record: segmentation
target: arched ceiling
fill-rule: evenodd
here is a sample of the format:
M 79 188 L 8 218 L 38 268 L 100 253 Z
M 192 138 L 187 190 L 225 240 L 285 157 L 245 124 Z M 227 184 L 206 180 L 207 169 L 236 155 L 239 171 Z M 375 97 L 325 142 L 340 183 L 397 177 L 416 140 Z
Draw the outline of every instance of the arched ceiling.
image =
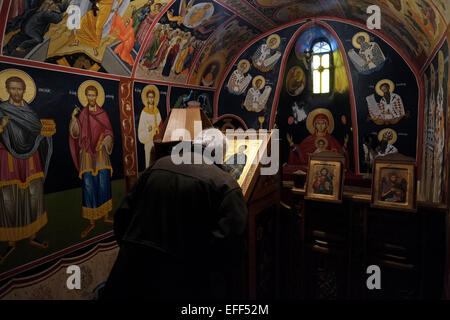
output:
M 193 66 L 187 75 L 179 74 L 177 76 L 161 77 L 161 71 L 152 69 L 151 65 L 143 66 L 148 45 L 143 45 L 138 57 L 139 63 L 135 65 L 132 75 L 140 79 L 153 79 L 171 82 L 203 86 L 217 87 L 217 82 L 206 84 L 201 77 L 206 72 L 206 68 L 217 61 L 217 66 L 227 66 L 239 52 L 252 40 L 262 34 L 291 22 L 309 19 L 340 19 L 364 27 L 371 14 L 367 13 L 367 8 L 372 5 L 379 5 L 381 16 L 381 29 L 372 31 L 390 42 L 419 70 L 423 67 L 447 29 L 448 21 L 450 21 L 450 3 L 446 0 L 281 0 L 154 0 L 165 4 L 159 18 L 158 23 L 169 28 L 168 34 L 178 29 L 180 33 L 175 36 L 196 38 Z M 190 8 L 205 8 L 207 2 L 213 3 L 211 19 L 202 19 L 198 28 L 186 22 L 192 17 L 195 10 Z M 223 75 L 223 69 L 217 71 L 217 80 Z M 146 39 L 154 39 L 152 30 Z M 135 3 L 145 1 L 136 0 Z
M 286 23 L 301 19 L 329 16 L 353 21 L 365 25 L 368 18 L 367 8 L 372 5 L 380 6 L 381 18 L 381 29 L 377 31 L 401 47 L 417 65 L 420 68 L 427 58 L 432 54 L 433 50 L 446 31 L 448 22 L 450 22 L 450 2 L 446 0 L 300 0 L 249 0 L 245 1 L 237 0 L 218 0 L 218 2 L 233 8 L 238 13 L 264 32 Z
M 379 6 L 381 14 L 381 29 L 372 31 L 394 45 L 413 64 L 416 70 L 421 70 L 445 33 L 450 19 L 450 0 L 113 0 L 114 4 L 121 7 L 119 12 L 125 20 L 131 16 L 134 20 L 142 18 L 135 29 L 136 38 L 134 60 L 119 73 L 105 67 L 104 55 L 119 39 L 109 32 L 112 14 L 102 30 L 101 41 L 96 48 L 84 43 L 73 46 L 73 40 L 78 33 L 67 28 L 67 14 L 58 24 L 51 24 L 46 35 L 50 40 L 45 61 L 77 68 L 85 68 L 79 63 L 71 63 L 69 58 L 81 60 L 85 56 L 94 67 L 102 65 L 106 72 L 141 79 L 204 86 L 216 89 L 220 77 L 236 55 L 255 38 L 274 29 L 294 21 L 309 19 L 343 19 L 347 22 L 364 27 L 369 16 L 366 9 L 373 4 Z M 156 50 L 151 49 L 157 38 L 163 40 L 169 38 L 172 44 L 179 38 L 181 48 L 190 49 L 185 65 L 181 64 L 163 72 L 165 58 L 157 59 Z M 25 9 L 19 3 L 34 3 L 34 0 L 16 0 L 0 1 L 3 5 L 4 22 L 6 31 L 3 37 L 3 47 L 16 33 L 9 30 L 9 23 Z M 216 77 L 214 82 L 209 83 L 201 78 L 214 63 L 216 67 Z M 84 15 L 93 2 L 89 0 L 70 0 L 71 4 L 77 3 L 81 5 Z M 10 55 L 3 48 L 2 55 Z M 82 58 L 77 58 L 76 54 L 84 54 Z M 10 54 L 15 57 L 21 56 Z

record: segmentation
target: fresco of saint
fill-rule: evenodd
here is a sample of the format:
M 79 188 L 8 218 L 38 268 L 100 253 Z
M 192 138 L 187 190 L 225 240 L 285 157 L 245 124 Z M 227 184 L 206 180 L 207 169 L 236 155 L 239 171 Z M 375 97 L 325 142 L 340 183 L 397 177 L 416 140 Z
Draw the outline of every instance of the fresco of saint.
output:
M 113 22 L 111 28 L 111 34 L 118 31 L 116 35 L 121 41 L 114 50 L 115 53 L 118 54 L 121 59 L 129 65 L 132 66 L 134 65 L 134 60 L 131 54 L 131 51 L 133 48 L 135 40 L 134 31 L 132 26 L 133 20 L 129 18 L 125 20 L 119 15 L 117 13 L 114 17 Z
M 239 62 L 237 67 L 230 77 L 227 84 L 228 91 L 233 94 L 238 95 L 244 93 L 251 81 L 253 77 L 249 74 L 245 74 L 250 70 L 250 64 L 248 60 L 244 59 Z
M 255 112 L 259 112 L 265 109 L 269 97 L 272 89 L 270 86 L 265 86 L 265 81 L 264 77 L 260 76 L 256 76 L 252 82 L 252 87 L 248 91 L 243 105 L 247 111 Z M 262 88 L 265 90 L 261 93 Z
M 352 43 L 355 48 L 360 49 L 357 54 L 353 48 L 347 53 L 350 59 L 355 67 L 360 73 L 367 74 L 371 73 L 370 71 L 374 71 L 378 70 L 383 66 L 386 59 L 379 45 L 375 42 L 370 41 L 369 35 L 365 32 L 358 32 L 353 38 Z
M 13 36 L 8 42 L 3 49 L 3 54 L 23 58 L 35 47 L 44 41 L 44 36 L 49 29 L 50 24 L 56 24 L 62 21 L 65 12 L 69 4 L 70 3 L 66 0 L 60 3 L 57 3 L 52 0 L 46 0 L 39 8 L 35 8 L 27 11 L 21 16 L 14 18 L 14 24 L 20 31 Z M 14 26 L 11 31 L 17 30 Z
M 378 125 L 391 124 L 395 124 L 401 120 L 402 118 L 406 116 L 404 107 L 403 102 L 400 96 L 393 92 L 395 88 L 394 84 L 391 80 L 385 79 L 379 81 L 376 86 L 376 93 L 382 97 L 380 101 L 377 103 L 373 94 L 365 98 L 366 99 L 368 106 L 369 115 L 371 120 Z
M 113 16 L 128 6 L 130 0 L 95 0 L 89 10 L 82 16 L 80 24 L 80 29 L 76 31 L 74 44 L 73 42 L 71 46 L 78 46 L 80 42 L 81 42 L 93 48 L 95 57 L 99 54 L 98 50 L 102 40 L 105 35 L 109 34 Z
M 8 246 L 0 257 L 0 264 L 15 250 L 17 241 L 28 239 L 30 244 L 45 249 L 49 244 L 36 238 L 38 231 L 47 224 L 47 214 L 44 201 L 44 180 L 47 174 L 53 149 L 52 136 L 57 131 L 53 120 L 40 119 L 29 103 L 34 99 L 36 92 L 36 87 L 32 78 L 27 74 L 21 71 L 9 69 L 0 73 L 0 79 L 3 88 L 0 96 L 3 101 L 0 106 L 0 241 L 8 242 Z
M 336 153 L 343 154 L 347 157 L 347 154 L 345 150 L 346 146 L 346 142 L 344 143 L 344 147 L 340 144 L 338 140 L 331 135 L 334 129 L 334 119 L 330 111 L 323 108 L 319 108 L 309 113 L 306 122 L 307 129 L 312 134 L 307 137 L 299 144 L 294 144 L 292 137 L 288 136 L 288 141 L 291 149 L 288 160 L 288 164 L 300 165 L 306 170 L 308 163 L 308 154 L 314 153 L 318 148 L 322 151 L 327 150 L 332 151 Z
M 81 84 L 78 90 L 78 98 L 84 107 L 82 111 L 77 108 L 73 110 L 69 126 L 69 144 L 73 161 L 82 182 L 82 217 L 90 221 L 86 229 L 82 231 L 81 238 L 86 237 L 89 232 L 94 229 L 96 220 L 103 218 L 105 222 L 110 223 L 114 221 L 108 216 L 112 209 L 111 179 L 113 171 L 112 165 L 110 159 L 113 149 L 113 131 L 107 112 L 102 108 L 105 98 L 105 94 L 101 85 L 97 82 L 93 80 L 87 80 Z
M 292 96 L 296 96 L 300 95 L 303 91 L 306 85 L 306 77 L 304 72 L 302 68 L 298 66 L 293 66 L 289 71 L 286 80 L 286 87 L 288 94 Z
M 436 101 L 436 105 L 434 133 L 435 138 L 434 161 L 434 173 L 435 179 L 434 179 L 433 202 L 440 202 L 442 199 L 442 192 L 443 166 L 445 139 L 445 128 L 444 95 L 443 84 L 445 68 L 444 67 L 444 55 L 442 51 L 439 51 L 438 56 L 438 89 Z
M 160 96 L 159 91 L 157 87 L 153 85 L 148 85 L 143 89 L 142 94 L 142 101 L 145 107 L 143 109 L 140 115 L 138 127 L 138 138 L 141 143 L 144 144 L 146 169 L 150 164 L 153 159 L 152 153 L 154 146 L 153 140 L 155 136 L 159 133 L 159 126 L 161 122 L 161 115 L 159 111 L 158 107 Z
M 252 58 L 253 65 L 259 70 L 263 72 L 267 72 L 273 69 L 273 68 L 281 57 L 282 56 L 281 52 L 277 50 L 272 55 L 272 51 L 278 48 L 281 41 L 280 37 L 276 34 L 271 34 L 267 39 L 265 43 L 264 43 L 257 49 Z
M 379 155 L 383 156 L 388 154 L 397 153 L 398 149 L 394 146 L 394 144 L 397 140 L 397 134 L 393 129 L 387 128 L 382 130 L 381 130 L 378 135 L 378 139 L 380 143 L 377 149 L 378 155 Z

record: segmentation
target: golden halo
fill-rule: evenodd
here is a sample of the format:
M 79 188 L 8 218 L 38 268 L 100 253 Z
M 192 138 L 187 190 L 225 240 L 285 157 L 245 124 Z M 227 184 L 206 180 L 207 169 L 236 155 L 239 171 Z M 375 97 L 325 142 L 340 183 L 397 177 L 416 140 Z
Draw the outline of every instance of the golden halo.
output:
M 101 84 L 94 80 L 86 80 L 79 86 L 78 91 L 78 98 L 82 106 L 86 107 L 88 103 L 87 98 L 85 93 L 85 89 L 89 86 L 93 86 L 97 88 L 98 92 L 97 103 L 100 107 L 102 107 L 105 101 L 105 93 L 103 88 Z
M 392 145 L 397 141 L 397 134 L 394 130 L 389 128 L 384 128 L 386 129 L 381 130 L 378 135 L 378 140 L 381 141 L 382 141 L 383 136 L 385 132 L 391 131 L 392 133 L 392 139 L 391 139 L 387 142 Z
M 355 34 L 352 39 L 352 43 L 355 48 L 360 49 L 361 47 L 357 40 L 360 36 L 363 36 L 366 42 L 370 42 L 370 38 L 368 34 L 365 32 L 359 32 Z
M 266 42 L 269 46 L 269 44 L 272 39 L 276 39 L 277 40 L 275 44 L 272 46 L 269 47 L 272 49 L 278 48 L 278 47 L 280 44 L 281 40 L 279 36 L 280 35 L 274 34 L 273 34 L 271 35 L 267 38 Z
M 243 72 L 245 73 L 249 71 L 250 67 L 250 62 L 248 60 L 244 59 L 239 62 L 237 67 L 238 69 L 241 68 L 242 65 L 245 65 Z
M 313 122 L 314 118 L 318 115 L 321 114 L 325 115 L 328 119 L 329 124 L 327 130 L 330 135 L 333 132 L 334 128 L 334 119 L 331 113 L 328 109 L 322 108 L 318 108 L 309 113 L 306 123 L 307 130 L 311 133 L 309 134 L 314 134 L 315 130 Z
M 9 98 L 9 94 L 6 89 L 6 80 L 11 77 L 18 77 L 24 80 L 26 87 L 23 98 L 29 105 L 33 101 L 36 95 L 36 86 L 34 80 L 26 72 L 16 69 L 7 69 L 0 72 L 0 99 L 6 102 Z
M 155 95 L 155 106 L 158 106 L 160 97 L 160 94 L 158 88 L 154 85 L 147 85 L 142 91 L 141 96 L 142 102 L 146 107 L 147 105 L 147 96 L 149 91 L 152 90 L 154 91 Z
M 378 82 L 376 86 L 376 93 L 381 96 L 384 96 L 384 94 L 381 90 L 381 86 L 384 84 L 388 84 L 389 86 L 389 91 L 392 93 L 394 91 L 395 87 L 394 83 L 391 80 L 387 79 L 383 79 Z
M 262 89 L 265 85 L 265 80 L 263 76 L 259 75 L 255 77 L 254 78 L 252 82 L 253 87 L 256 87 L 256 82 L 257 80 L 261 80 L 262 82 L 261 86 L 256 89 Z

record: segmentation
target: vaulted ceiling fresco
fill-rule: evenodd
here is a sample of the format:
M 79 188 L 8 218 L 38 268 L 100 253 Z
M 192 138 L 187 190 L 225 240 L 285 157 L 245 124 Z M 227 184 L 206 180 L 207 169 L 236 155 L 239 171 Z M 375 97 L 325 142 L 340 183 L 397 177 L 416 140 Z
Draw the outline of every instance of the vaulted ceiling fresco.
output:
M 38 7 L 52 0 L 12 0 L 3 2 L 3 13 L 6 17 L 2 47 L 2 55 L 113 74 L 174 83 L 195 85 L 216 88 L 226 66 L 243 47 L 259 35 L 284 24 L 302 19 L 328 17 L 350 21 L 359 26 L 364 26 L 369 16 L 366 9 L 372 4 L 378 5 L 381 10 L 381 29 L 375 31 L 401 49 L 402 54 L 412 62 L 418 70 L 424 65 L 447 29 L 447 23 L 450 19 L 450 5 L 447 0 L 249 0 L 95 0 L 54 0 L 60 8 L 52 11 L 54 16 L 38 34 L 27 34 L 24 23 L 29 23 L 31 15 L 39 13 Z M 68 28 L 70 20 L 66 11 L 69 5 L 77 5 L 81 10 L 80 29 Z M 42 38 L 41 45 L 31 50 L 25 46 Z M 96 15 L 92 14 L 92 3 L 97 3 Z

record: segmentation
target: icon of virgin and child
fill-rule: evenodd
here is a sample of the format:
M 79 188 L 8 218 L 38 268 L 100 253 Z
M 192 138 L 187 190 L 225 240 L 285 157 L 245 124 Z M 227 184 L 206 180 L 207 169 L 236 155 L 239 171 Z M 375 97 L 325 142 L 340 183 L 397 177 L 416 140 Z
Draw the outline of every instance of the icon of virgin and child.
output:
M 302 166 L 304 171 L 307 169 L 308 161 L 308 154 L 324 151 L 331 151 L 339 154 L 343 154 L 347 158 L 346 148 L 347 138 L 345 139 L 344 146 L 335 138 L 331 134 L 334 129 L 334 118 L 329 110 L 322 108 L 318 108 L 309 113 L 306 123 L 307 130 L 311 133 L 299 144 L 295 144 L 291 136 L 288 134 L 288 140 L 290 147 L 290 151 L 288 160 L 288 164 L 297 165 Z

